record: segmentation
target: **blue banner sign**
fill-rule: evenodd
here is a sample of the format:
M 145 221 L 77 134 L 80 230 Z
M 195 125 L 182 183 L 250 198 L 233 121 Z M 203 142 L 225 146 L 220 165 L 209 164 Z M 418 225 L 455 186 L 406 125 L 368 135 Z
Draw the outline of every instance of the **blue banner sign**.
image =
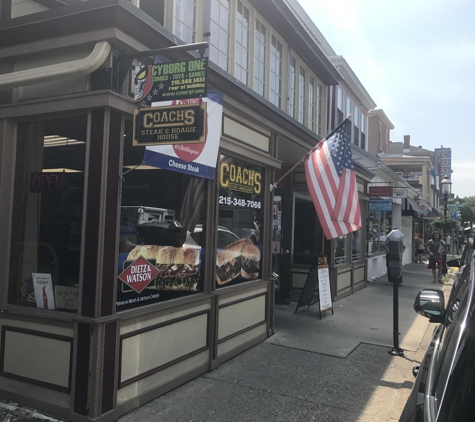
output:
M 376 199 L 370 199 L 369 202 L 369 211 L 392 211 L 392 207 L 393 201 L 390 199 Z

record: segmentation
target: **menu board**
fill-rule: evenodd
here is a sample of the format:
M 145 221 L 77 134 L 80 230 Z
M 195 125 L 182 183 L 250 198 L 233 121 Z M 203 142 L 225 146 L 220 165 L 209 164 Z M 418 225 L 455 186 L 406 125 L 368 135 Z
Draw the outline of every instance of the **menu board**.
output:
M 328 265 L 319 265 L 318 268 L 319 299 L 320 309 L 321 312 L 326 311 L 332 309 L 332 301 L 330 283 L 329 270 Z

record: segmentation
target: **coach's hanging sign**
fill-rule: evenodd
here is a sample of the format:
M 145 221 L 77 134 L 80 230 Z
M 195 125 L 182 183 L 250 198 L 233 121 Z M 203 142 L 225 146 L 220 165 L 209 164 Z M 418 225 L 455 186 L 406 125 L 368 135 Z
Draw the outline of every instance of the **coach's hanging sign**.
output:
M 164 106 L 142 109 L 134 111 L 134 135 L 133 146 L 152 145 L 182 144 L 193 143 L 204 143 L 206 140 L 206 127 L 207 121 L 206 117 L 207 103 L 203 101 L 196 103 Z
M 158 102 L 160 101 L 207 97 L 207 76 L 208 58 L 197 58 L 177 62 L 148 65 L 141 67 L 136 67 L 134 98 L 135 101 Z

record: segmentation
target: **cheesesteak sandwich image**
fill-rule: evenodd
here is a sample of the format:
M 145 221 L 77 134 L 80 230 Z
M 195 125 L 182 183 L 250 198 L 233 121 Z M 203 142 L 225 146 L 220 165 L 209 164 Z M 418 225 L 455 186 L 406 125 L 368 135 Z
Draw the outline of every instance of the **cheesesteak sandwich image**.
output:
M 247 238 L 242 238 L 230 244 L 217 252 L 216 263 L 216 280 L 219 285 L 223 285 L 228 283 L 241 274 L 242 253 L 245 247 L 252 244 L 251 240 Z
M 158 290 L 195 291 L 200 278 L 199 260 L 199 250 L 193 248 L 149 245 L 137 245 L 128 255 L 127 260 L 137 260 L 140 256 L 146 259 L 152 259 L 156 260 L 156 267 L 158 271 L 154 288 Z
M 253 244 L 245 246 L 242 252 L 241 269 L 241 276 L 246 279 L 252 280 L 253 279 L 257 279 L 259 274 L 260 261 L 261 253 L 258 247 Z

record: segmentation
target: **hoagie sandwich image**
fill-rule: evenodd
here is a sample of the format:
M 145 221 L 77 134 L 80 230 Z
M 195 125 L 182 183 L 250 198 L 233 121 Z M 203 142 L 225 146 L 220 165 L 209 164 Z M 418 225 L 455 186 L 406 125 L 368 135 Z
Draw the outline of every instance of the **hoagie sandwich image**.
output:
M 144 245 L 137 245 L 128 255 L 127 260 L 136 260 L 141 256 L 146 259 L 155 259 L 158 272 L 155 281 L 155 286 L 151 288 L 159 290 L 192 291 L 196 290 L 200 277 L 200 269 L 199 265 L 200 261 L 199 254 L 199 250 L 193 248 L 183 247 L 180 248 L 168 246 Z
M 257 279 L 259 274 L 260 262 L 261 253 L 258 247 L 253 244 L 245 246 L 242 252 L 241 269 L 241 276 L 246 279 Z
M 254 245 L 250 239 L 246 238 L 242 238 L 230 244 L 226 247 L 218 251 L 216 261 L 216 280 L 219 285 L 224 285 L 230 282 L 239 276 L 249 280 L 257 278 L 259 273 L 260 250 Z

